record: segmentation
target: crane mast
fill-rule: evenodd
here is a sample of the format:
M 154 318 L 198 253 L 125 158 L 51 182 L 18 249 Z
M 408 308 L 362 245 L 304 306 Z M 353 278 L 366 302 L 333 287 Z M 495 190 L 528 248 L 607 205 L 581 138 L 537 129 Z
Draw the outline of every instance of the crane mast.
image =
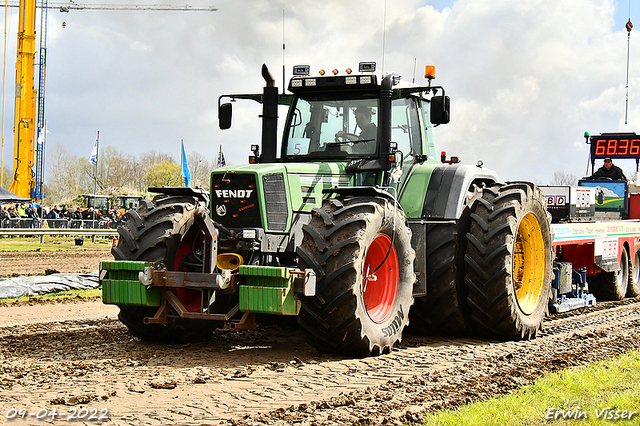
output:
M 19 21 L 17 51 L 14 127 L 14 147 L 13 180 L 9 190 L 19 196 L 40 201 L 44 198 L 43 186 L 44 180 L 44 147 L 46 136 L 46 130 L 44 116 L 44 94 L 46 70 L 46 53 L 47 9 L 59 9 L 61 13 L 73 10 L 114 10 L 137 11 L 176 11 L 209 12 L 218 10 L 212 6 L 201 6 L 158 4 L 141 5 L 121 4 L 78 4 L 72 1 L 66 2 L 50 2 L 42 0 L 40 5 L 42 9 L 39 82 L 39 93 L 36 89 L 34 78 L 36 38 L 35 23 L 37 0 L 19 0 L 19 2 L 7 2 L 7 7 L 19 7 Z M 34 156 L 36 168 L 34 173 Z
M 36 125 L 36 90 L 34 82 L 35 44 L 36 37 L 35 24 L 36 0 L 20 0 L 17 51 L 15 100 L 13 180 L 9 190 L 20 197 L 31 197 L 31 189 L 34 185 L 32 168 L 34 160 L 34 144 Z

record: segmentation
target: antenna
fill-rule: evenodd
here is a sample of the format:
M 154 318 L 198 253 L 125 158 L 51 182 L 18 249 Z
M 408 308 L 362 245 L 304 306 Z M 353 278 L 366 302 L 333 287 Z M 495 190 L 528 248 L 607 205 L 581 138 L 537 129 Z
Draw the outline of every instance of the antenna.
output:
M 382 64 L 381 70 L 384 76 L 385 66 L 385 56 L 386 34 L 386 23 L 387 5 L 387 1 L 385 0 L 384 5 L 383 27 L 383 31 L 382 50 L 382 57 L 381 66 Z
M 630 35 L 633 25 L 630 19 L 631 1 L 629 0 L 629 18 L 625 26 L 628 32 L 628 47 L 627 52 L 626 75 L 626 88 L 625 111 L 625 126 L 628 122 L 627 120 L 628 112 L 628 102 L 629 94 L 628 96 L 629 89 L 628 91 L 629 85 L 629 75 L 630 41 Z
M 282 92 L 284 95 L 286 86 L 286 81 L 285 72 L 286 74 L 285 65 L 285 11 L 283 8 L 282 15 L 282 79 L 283 83 L 282 88 Z
M 417 63 L 417 57 L 414 57 L 413 75 L 412 82 L 413 83 L 415 83 L 416 65 Z

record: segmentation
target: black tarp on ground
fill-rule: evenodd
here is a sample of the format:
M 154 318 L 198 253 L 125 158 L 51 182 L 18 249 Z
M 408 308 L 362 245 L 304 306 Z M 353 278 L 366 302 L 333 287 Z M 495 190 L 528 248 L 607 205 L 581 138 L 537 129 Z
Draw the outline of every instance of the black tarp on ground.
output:
M 4 188 L 0 186 L 0 205 L 4 204 L 13 203 L 22 203 L 31 202 L 31 199 L 17 196 Z
M 0 299 L 5 298 L 15 298 L 25 296 L 34 296 L 52 292 L 65 291 L 73 289 L 86 289 L 99 288 L 98 272 L 90 274 L 68 273 L 59 273 L 43 276 L 24 276 L 12 278 L 0 278 Z

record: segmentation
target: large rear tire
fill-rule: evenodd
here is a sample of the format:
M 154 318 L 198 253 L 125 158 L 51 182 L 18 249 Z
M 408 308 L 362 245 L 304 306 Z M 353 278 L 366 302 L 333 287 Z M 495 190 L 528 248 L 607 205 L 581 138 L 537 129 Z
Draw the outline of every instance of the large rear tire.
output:
M 152 202 L 146 201 L 141 202 L 137 210 L 131 210 L 126 213 L 126 223 L 117 229 L 120 236 L 117 246 L 112 248 L 114 259 L 139 261 L 162 262 L 168 270 L 193 270 L 193 263 L 198 264 L 192 253 L 195 233 L 199 231 L 194 223 L 194 216 L 197 206 L 204 204 L 194 197 L 157 195 Z M 130 305 L 120 305 L 119 320 L 127 326 L 132 335 L 143 340 L 176 343 L 204 340 L 211 338 L 214 330 L 222 324 L 218 321 L 174 319 L 170 324 L 144 324 L 144 318 L 153 316 L 157 309 Z M 178 297 L 189 311 L 199 309 L 200 301 L 200 293 L 188 290 L 177 291 Z
M 537 186 L 527 182 L 513 182 L 505 184 L 497 184 L 477 190 L 471 202 L 471 226 L 468 235 L 468 252 L 465 258 L 467 265 L 466 283 L 469 288 L 469 303 L 474 324 L 488 335 L 502 339 L 527 339 L 535 337 L 547 312 L 552 272 L 552 241 L 550 227 L 550 218 L 546 211 L 545 200 Z
M 412 330 L 431 335 L 463 335 L 469 332 L 470 324 L 470 313 L 467 303 L 468 289 L 464 283 L 465 271 L 466 234 L 469 226 L 467 214 L 463 216 L 457 223 L 434 223 L 427 226 L 426 276 L 427 290 L 427 296 L 416 298 L 410 316 L 411 321 L 410 326 Z
M 413 269 L 415 253 L 411 245 L 411 233 L 402 210 L 387 199 L 376 197 L 351 197 L 343 200 L 333 199 L 325 200 L 321 208 L 315 209 L 311 222 L 303 227 L 304 237 L 301 245 L 297 250 L 300 268 L 313 268 L 317 277 L 316 296 L 302 298 L 302 307 L 299 318 L 299 325 L 306 331 L 308 344 L 323 352 L 360 356 L 376 355 L 390 352 L 393 346 L 401 340 L 403 330 L 407 324 L 409 311 L 413 301 L 412 292 L 415 276 Z
M 618 301 L 624 299 L 628 291 L 628 287 L 630 283 L 630 267 L 631 263 L 629 257 L 626 247 L 623 247 L 620 262 L 620 270 L 611 272 L 602 272 L 597 274 L 589 280 L 589 291 L 595 296 L 597 300 L 608 301 Z

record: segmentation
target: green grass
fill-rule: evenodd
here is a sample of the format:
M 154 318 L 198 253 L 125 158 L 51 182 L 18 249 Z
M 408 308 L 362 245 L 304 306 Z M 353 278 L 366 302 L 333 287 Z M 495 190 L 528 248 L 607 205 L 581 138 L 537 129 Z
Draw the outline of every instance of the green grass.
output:
M 517 425 L 640 425 L 640 351 L 633 351 L 605 362 L 598 362 L 582 368 L 550 374 L 508 396 L 464 406 L 456 410 L 445 410 L 427 415 L 424 424 L 453 426 L 484 425 L 490 426 Z M 630 419 L 606 419 L 609 412 L 615 417 L 616 409 L 621 416 L 624 410 L 637 412 Z M 572 418 L 562 419 L 562 414 L 555 418 L 561 409 L 566 413 L 573 411 Z M 610 411 L 604 412 L 608 406 Z
M 51 301 L 64 299 L 81 298 L 93 298 L 101 296 L 101 289 L 88 289 L 86 290 L 81 289 L 77 290 L 71 290 L 51 293 L 35 296 L 25 296 L 17 298 L 10 298 L 0 299 L 0 307 L 5 306 L 9 306 L 15 304 L 20 304 L 32 302 L 38 303 L 39 302 Z
M 44 242 L 40 243 L 40 238 L 14 238 L 4 237 L 0 238 L 0 251 L 48 251 L 71 250 L 80 250 L 84 248 L 111 248 L 112 244 L 112 239 L 97 238 L 95 243 L 91 242 L 91 238 L 85 238 L 82 246 L 75 246 L 75 238 L 65 237 L 61 237 L 45 236 Z

